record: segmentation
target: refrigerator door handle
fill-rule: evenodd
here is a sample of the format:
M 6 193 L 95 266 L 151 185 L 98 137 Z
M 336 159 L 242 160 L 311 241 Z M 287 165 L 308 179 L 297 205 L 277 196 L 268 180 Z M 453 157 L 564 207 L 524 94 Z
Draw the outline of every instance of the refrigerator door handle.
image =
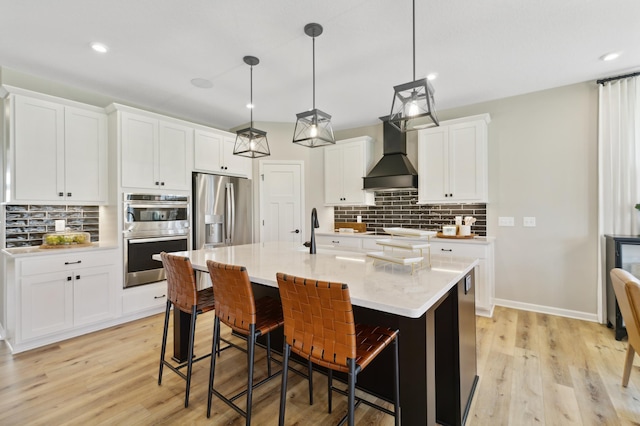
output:
M 232 197 L 230 196 L 231 188 L 231 184 L 227 183 L 225 186 L 225 203 L 226 211 L 225 226 L 226 230 L 225 241 L 226 244 L 230 244 L 232 235 L 232 201 Z
M 229 183 L 230 189 L 230 196 L 231 214 L 231 218 L 230 220 L 231 224 L 230 243 L 234 245 L 235 237 L 235 220 L 236 216 L 235 207 L 235 188 L 233 183 Z

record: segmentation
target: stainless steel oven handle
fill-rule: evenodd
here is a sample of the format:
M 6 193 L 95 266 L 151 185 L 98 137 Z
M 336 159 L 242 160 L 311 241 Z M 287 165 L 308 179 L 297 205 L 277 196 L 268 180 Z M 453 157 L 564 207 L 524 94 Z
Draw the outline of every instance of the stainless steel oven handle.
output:
M 127 208 L 128 207 L 143 208 L 169 208 L 184 207 L 184 208 L 188 207 L 188 203 L 183 203 L 182 202 L 178 203 L 171 204 L 167 203 L 145 204 L 139 203 L 141 204 L 135 203 L 126 203 Z
M 168 241 L 175 240 L 180 240 L 187 239 L 187 235 L 182 235 L 184 236 L 165 237 L 143 238 L 128 238 L 127 241 L 131 244 L 147 243 L 152 242 Z

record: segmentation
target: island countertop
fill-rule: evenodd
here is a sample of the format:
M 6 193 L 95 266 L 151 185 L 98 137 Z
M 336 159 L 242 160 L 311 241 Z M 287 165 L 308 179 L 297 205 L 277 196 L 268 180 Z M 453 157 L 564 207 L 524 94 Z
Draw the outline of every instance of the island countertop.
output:
M 354 305 L 411 318 L 418 318 L 428 310 L 460 280 L 479 263 L 477 259 L 432 255 L 430 269 L 427 261 L 412 273 L 411 266 L 375 261 L 364 253 L 319 248 L 317 254 L 311 255 L 307 247 L 286 242 L 269 242 L 171 253 L 189 257 L 195 270 L 206 271 L 206 260 L 213 260 L 223 263 L 241 265 L 246 267 L 252 282 L 277 288 L 276 273 L 280 272 L 307 278 L 344 283 L 349 286 L 352 301 Z M 160 261 L 160 256 L 156 254 L 153 258 Z

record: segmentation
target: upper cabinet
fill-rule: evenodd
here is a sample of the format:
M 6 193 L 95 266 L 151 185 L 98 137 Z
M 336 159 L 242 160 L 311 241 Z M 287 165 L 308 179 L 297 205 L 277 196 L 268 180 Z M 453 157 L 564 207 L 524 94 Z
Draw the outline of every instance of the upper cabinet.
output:
M 6 182 L 5 201 L 20 203 L 63 202 L 67 204 L 101 204 L 107 202 L 107 118 L 102 109 L 31 92 L 9 88 L 8 104 L 9 108 L 9 135 L 6 148 Z M 30 95 L 21 94 L 26 92 Z
M 197 129 L 195 132 L 194 147 L 194 170 L 204 172 L 245 177 L 251 178 L 252 160 L 246 157 L 233 155 L 236 135 L 227 132 L 212 130 L 201 130 Z
M 374 193 L 363 190 L 363 179 L 373 164 L 372 153 L 373 139 L 367 136 L 339 141 L 334 145 L 324 147 L 325 204 L 329 206 L 350 205 L 375 205 Z
M 418 197 L 418 204 L 447 203 L 488 203 L 488 167 L 487 126 L 490 121 L 489 113 L 475 116 L 441 122 L 440 126 L 421 130 L 418 134 L 418 174 L 419 178 Z
M 119 111 L 119 131 L 121 151 L 122 178 L 121 187 L 128 188 L 178 190 L 189 190 L 191 183 L 191 165 L 193 141 L 193 129 L 174 121 L 163 119 L 159 117 L 127 111 Z

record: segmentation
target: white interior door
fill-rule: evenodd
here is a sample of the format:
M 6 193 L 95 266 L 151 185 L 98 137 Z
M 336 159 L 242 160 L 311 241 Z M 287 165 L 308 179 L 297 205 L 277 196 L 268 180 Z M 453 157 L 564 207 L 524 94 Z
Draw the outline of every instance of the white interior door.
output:
M 303 197 L 304 186 L 303 181 L 303 163 L 296 161 L 261 161 L 260 166 L 260 178 L 259 176 L 261 205 L 260 212 L 260 238 L 262 242 L 277 241 L 290 241 L 302 244 L 304 232 L 302 220 L 302 215 L 304 210 Z

